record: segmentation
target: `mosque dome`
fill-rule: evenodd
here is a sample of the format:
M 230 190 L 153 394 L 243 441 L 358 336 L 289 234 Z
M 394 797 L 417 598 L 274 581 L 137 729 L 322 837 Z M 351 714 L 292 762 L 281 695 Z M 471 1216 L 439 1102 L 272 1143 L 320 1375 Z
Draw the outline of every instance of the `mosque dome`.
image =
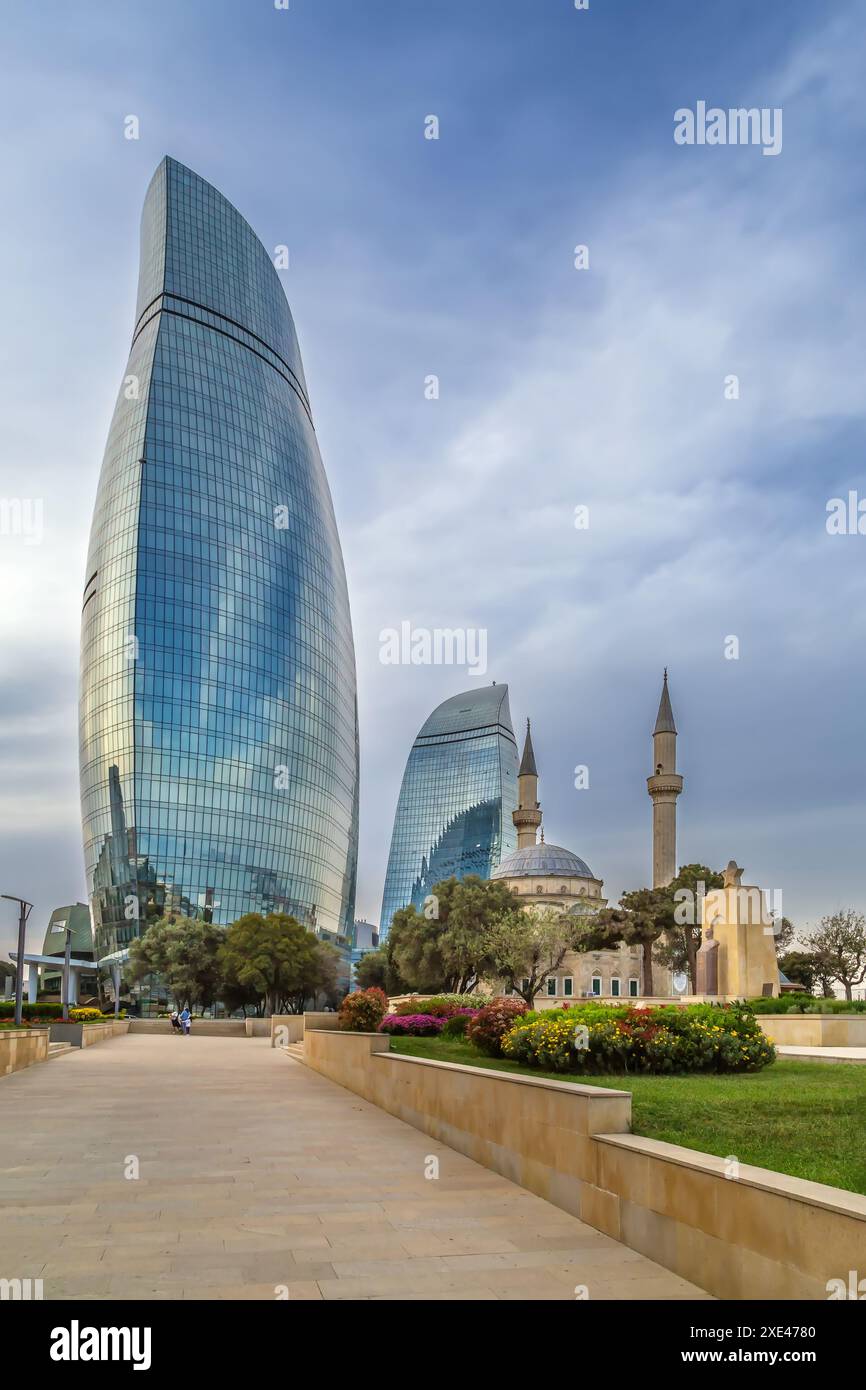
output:
M 564 877 L 578 877 L 593 880 L 594 876 L 586 863 L 578 856 L 565 848 L 541 842 L 518 849 L 503 859 L 491 875 L 491 879 L 530 878 L 547 876 Z

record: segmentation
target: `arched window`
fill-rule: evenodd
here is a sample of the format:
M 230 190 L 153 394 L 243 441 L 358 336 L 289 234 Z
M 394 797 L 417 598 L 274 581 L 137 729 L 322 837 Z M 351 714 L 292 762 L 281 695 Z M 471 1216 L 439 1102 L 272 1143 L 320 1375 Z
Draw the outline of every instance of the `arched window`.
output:
M 545 890 L 543 885 L 537 885 L 535 890 L 537 895 L 543 894 Z
M 621 979 L 615 976 L 611 978 L 611 997 L 620 997 L 621 993 Z
M 602 992 L 602 980 L 601 976 L 597 974 L 593 974 L 591 981 L 591 986 L 592 994 L 596 996 L 600 996 Z

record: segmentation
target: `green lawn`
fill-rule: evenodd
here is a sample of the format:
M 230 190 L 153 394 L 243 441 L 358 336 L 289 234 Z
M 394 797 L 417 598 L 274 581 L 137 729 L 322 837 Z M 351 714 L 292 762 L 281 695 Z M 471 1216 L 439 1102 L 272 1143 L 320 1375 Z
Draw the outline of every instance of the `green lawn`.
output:
M 632 1125 L 635 1133 L 720 1156 L 735 1155 L 742 1162 L 866 1194 L 866 1066 L 825 1064 L 779 1060 L 757 1074 L 660 1076 L 576 1076 L 530 1069 L 513 1062 L 483 1057 L 465 1041 L 415 1038 L 392 1038 L 391 1051 L 527 1075 L 623 1089 L 632 1092 Z

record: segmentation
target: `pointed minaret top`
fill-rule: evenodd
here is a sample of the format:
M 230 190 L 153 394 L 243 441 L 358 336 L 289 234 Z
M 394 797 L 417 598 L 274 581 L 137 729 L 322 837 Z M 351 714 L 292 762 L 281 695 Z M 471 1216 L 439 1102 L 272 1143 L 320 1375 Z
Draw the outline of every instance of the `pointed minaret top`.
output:
M 530 722 L 527 718 L 527 726 L 526 735 L 523 753 L 518 775 L 522 776 L 526 775 L 537 776 L 537 771 L 531 738 L 530 729 Z
M 654 731 L 654 735 L 662 733 L 677 733 L 672 710 L 669 693 L 667 668 L 665 668 L 662 692 Z

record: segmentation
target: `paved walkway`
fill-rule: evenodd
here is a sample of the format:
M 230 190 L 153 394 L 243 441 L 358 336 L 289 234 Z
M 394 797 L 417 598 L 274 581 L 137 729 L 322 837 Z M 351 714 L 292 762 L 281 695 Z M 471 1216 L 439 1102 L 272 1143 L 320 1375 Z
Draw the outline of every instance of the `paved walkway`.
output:
M 263 1040 L 127 1035 L 0 1079 L 0 1277 L 43 1278 L 45 1299 L 274 1299 L 279 1285 L 294 1299 L 575 1299 L 575 1285 L 587 1285 L 590 1299 L 708 1297 L 677 1276 L 293 1061 Z M 439 1159 L 438 1180 L 423 1176 L 428 1154 Z M 127 1178 L 138 1160 L 140 1177 Z
M 776 1049 L 778 1054 L 792 1059 L 830 1063 L 866 1064 L 866 1047 L 803 1046 L 799 1045 L 777 1045 Z

